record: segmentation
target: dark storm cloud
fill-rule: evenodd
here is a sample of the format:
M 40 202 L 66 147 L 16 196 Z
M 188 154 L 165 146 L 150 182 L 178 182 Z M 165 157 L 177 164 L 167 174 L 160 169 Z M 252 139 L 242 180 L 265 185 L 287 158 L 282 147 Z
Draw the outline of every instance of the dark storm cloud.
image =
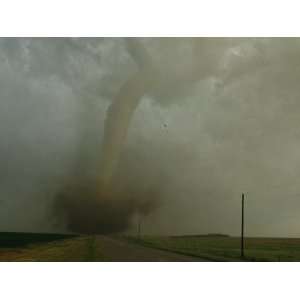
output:
M 127 138 L 122 147 L 113 181 L 118 197 L 106 210 L 118 220 L 112 224 L 97 222 L 96 226 L 108 225 L 119 230 L 130 226 L 131 218 L 138 213 L 145 214 L 143 229 L 150 233 L 200 233 L 221 231 L 234 234 L 238 233 L 240 194 L 246 192 L 247 221 L 248 235 L 297 235 L 300 204 L 297 200 L 299 196 L 299 113 L 300 43 L 298 38 L 230 39 L 169 38 L 141 38 L 137 50 L 130 48 L 128 40 L 120 38 L 78 39 L 21 39 L 0 39 L 0 69 L 1 203 L 1 230 L 67 230 L 66 225 L 79 220 L 88 218 L 92 211 L 99 210 L 94 219 L 103 218 L 106 208 L 95 204 L 97 182 L 106 109 L 114 100 L 123 84 L 143 66 L 149 64 L 149 60 L 144 63 L 146 50 L 150 58 L 154 84 L 145 90 L 131 120 Z M 62 194 L 68 199 L 63 204 L 71 216 L 60 211 L 58 218 L 53 212 Z M 84 214 L 78 217 L 78 211 L 82 208 Z

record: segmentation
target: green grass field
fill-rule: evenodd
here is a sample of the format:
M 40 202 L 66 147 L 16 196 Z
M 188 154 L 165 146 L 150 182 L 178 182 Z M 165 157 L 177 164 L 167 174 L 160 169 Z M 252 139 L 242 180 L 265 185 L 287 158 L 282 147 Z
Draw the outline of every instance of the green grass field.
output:
M 134 241 L 147 246 L 173 251 L 180 253 L 193 255 L 217 261 L 240 261 L 240 239 L 233 237 L 195 236 L 169 237 L 158 237 L 144 236 L 140 241 L 136 240 Z M 245 261 L 300 261 L 300 239 L 282 238 L 245 238 Z

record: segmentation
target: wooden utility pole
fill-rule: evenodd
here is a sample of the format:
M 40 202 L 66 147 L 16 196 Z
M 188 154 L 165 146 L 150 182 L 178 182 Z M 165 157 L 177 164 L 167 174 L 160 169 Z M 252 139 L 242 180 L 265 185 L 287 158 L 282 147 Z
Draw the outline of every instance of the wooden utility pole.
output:
M 241 220 L 241 257 L 244 258 L 244 193 L 242 193 L 242 203 Z
M 140 241 L 141 237 L 141 216 L 139 216 L 138 221 L 138 238 Z

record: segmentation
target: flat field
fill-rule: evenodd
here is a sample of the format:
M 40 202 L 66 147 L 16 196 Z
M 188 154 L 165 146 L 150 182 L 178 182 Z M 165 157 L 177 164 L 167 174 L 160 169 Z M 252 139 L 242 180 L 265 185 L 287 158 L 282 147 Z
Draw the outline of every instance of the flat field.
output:
M 240 253 L 240 239 L 236 237 L 218 236 L 182 236 L 178 237 L 144 236 L 139 239 L 125 236 L 112 237 L 97 235 L 85 235 L 79 236 L 73 235 L 25 233 L 0 233 L 0 261 L 103 261 L 277 261 L 300 261 L 300 239 L 284 238 L 245 238 L 245 257 L 241 260 Z
M 141 243 L 145 246 L 168 250 L 184 254 L 193 255 L 216 261 L 239 261 L 243 260 L 250 261 L 300 261 L 300 238 L 245 238 L 245 258 L 241 260 L 240 253 L 240 239 L 236 237 L 203 236 L 191 236 L 169 237 L 145 236 L 139 240 L 135 239 L 137 243 Z
M 95 245 L 95 240 L 93 236 L 81 236 L 58 234 L 30 233 L 0 233 L 0 261 L 17 261 L 21 262 L 32 261 L 40 261 L 44 262 L 51 261 L 55 262 L 56 261 L 61 262 L 66 261 L 93 261 L 97 260 L 102 261 L 103 257 L 100 251 L 94 251 Z

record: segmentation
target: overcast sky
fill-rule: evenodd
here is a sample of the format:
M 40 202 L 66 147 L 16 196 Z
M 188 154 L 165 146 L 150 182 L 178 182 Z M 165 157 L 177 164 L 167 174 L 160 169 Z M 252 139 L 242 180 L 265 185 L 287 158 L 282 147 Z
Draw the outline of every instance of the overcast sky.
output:
M 0 53 L 0 230 L 51 231 L 66 230 L 63 220 L 58 221 L 53 212 L 53 203 L 57 194 L 75 173 L 82 179 L 97 175 L 106 112 L 125 82 L 142 68 L 154 80 L 141 98 L 133 115 L 115 175 L 129 190 L 151 190 L 158 203 L 143 218 L 144 233 L 167 234 L 190 234 L 218 232 L 237 235 L 239 231 L 241 192 L 246 193 L 246 234 L 253 236 L 300 236 L 300 183 L 299 120 L 300 39 L 294 38 L 209 39 L 205 38 L 139 38 L 136 51 L 125 38 L 84 38 L 80 39 L 54 38 L 0 38 Z

